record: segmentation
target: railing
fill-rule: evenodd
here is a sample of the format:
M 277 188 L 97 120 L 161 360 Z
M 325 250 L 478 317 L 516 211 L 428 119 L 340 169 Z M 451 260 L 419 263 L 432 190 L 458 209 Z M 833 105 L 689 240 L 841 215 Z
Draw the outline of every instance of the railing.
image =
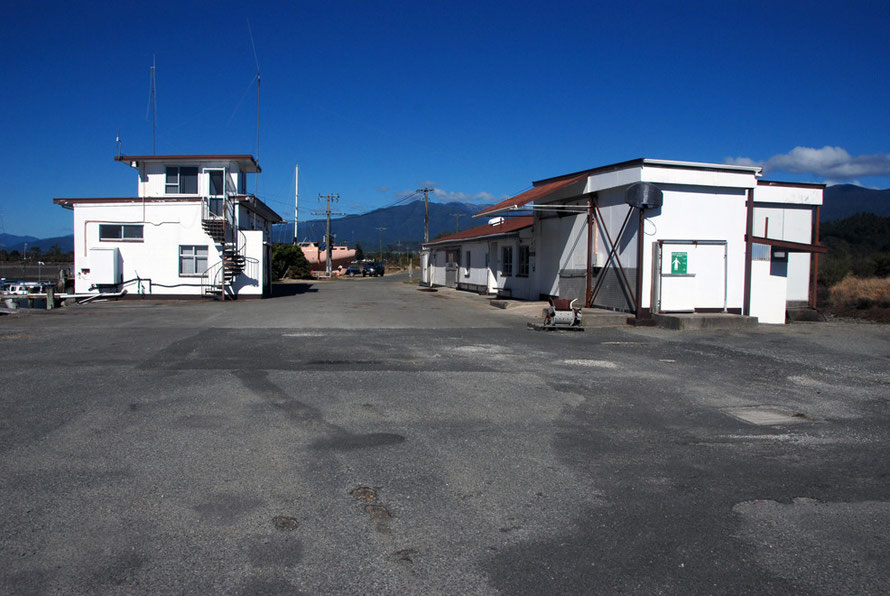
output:
M 226 196 L 207 196 L 201 198 L 202 204 L 202 219 L 207 220 L 222 220 L 229 225 L 234 225 L 234 209 L 235 203 Z
M 225 298 L 227 289 L 234 283 L 234 279 L 230 282 L 226 282 L 225 277 L 225 261 L 222 260 L 215 263 L 211 266 L 202 274 L 201 281 L 201 289 L 202 295 L 206 295 L 218 292 L 223 299 Z M 243 270 L 237 275 L 246 277 L 252 281 L 251 285 L 259 285 L 260 281 L 259 269 L 260 263 L 258 259 L 245 256 Z
M 259 260 L 242 254 L 247 245 L 247 238 L 243 231 L 231 227 L 233 242 L 223 241 L 220 256 L 220 260 L 209 267 L 204 271 L 201 277 L 202 295 L 219 292 L 224 298 L 227 290 L 239 276 L 244 275 L 254 281 L 254 285 L 259 284 Z M 243 264 L 239 264 L 240 271 L 234 274 L 231 280 L 226 280 L 226 263 L 238 257 L 243 258 Z

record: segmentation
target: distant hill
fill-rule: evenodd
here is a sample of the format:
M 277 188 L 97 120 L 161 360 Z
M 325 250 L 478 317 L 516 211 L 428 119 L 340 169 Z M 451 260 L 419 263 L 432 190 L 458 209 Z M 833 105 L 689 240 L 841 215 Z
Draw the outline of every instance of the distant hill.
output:
M 24 243 L 31 243 L 39 239 L 32 236 L 20 236 L 4 233 L 0 235 L 0 248 L 4 248 L 8 250 L 20 250 Z
M 29 250 L 37 248 L 44 252 L 52 248 L 53 245 L 58 245 L 60 251 L 67 252 L 73 250 L 74 240 L 73 234 L 71 235 L 41 239 L 31 236 L 19 236 L 5 233 L 0 235 L 0 249 L 4 249 L 10 252 L 14 250 L 21 252 L 24 250 L 24 245 L 27 244 Z
M 399 242 L 415 244 L 423 241 L 424 229 L 424 202 L 420 200 L 403 205 L 379 209 L 360 215 L 352 215 L 332 219 L 332 234 L 336 234 L 336 242 L 353 246 L 357 243 L 361 243 L 365 249 L 373 249 L 378 246 L 379 241 L 378 228 L 387 228 L 381 233 L 384 246 L 395 244 Z M 443 232 L 455 232 L 458 219 L 454 214 L 459 213 L 460 230 L 480 225 L 481 221 L 471 219 L 472 215 L 484 209 L 487 205 L 460 203 L 441 203 L 429 202 L 430 239 Z M 325 232 L 325 219 L 316 219 L 298 223 L 299 240 L 321 241 Z M 293 224 L 274 225 L 273 237 L 276 242 L 290 242 L 293 238 Z
M 824 203 L 821 210 L 821 221 L 831 221 L 846 218 L 861 213 L 870 213 L 880 216 L 890 216 L 890 189 L 878 190 L 870 189 L 855 185 L 844 184 L 826 187 L 824 194 Z

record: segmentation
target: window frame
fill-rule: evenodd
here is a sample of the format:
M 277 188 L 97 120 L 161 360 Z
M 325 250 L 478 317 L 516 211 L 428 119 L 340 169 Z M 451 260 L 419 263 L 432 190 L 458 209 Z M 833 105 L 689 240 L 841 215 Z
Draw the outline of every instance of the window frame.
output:
M 180 182 L 180 168 L 177 166 L 165 166 L 165 194 L 179 194 Z M 175 171 L 176 179 L 174 183 L 170 183 L 171 170 Z M 170 190 L 172 186 L 174 190 Z
M 209 247 L 206 245 L 178 245 L 179 277 L 202 277 L 208 268 L 209 254 Z M 184 273 L 183 263 L 185 262 L 184 259 L 189 259 L 195 272 L 191 273 Z M 191 249 L 192 254 L 183 254 L 185 249 Z M 202 260 L 205 262 L 203 268 L 199 268 L 198 264 Z M 204 252 L 203 256 L 198 253 L 201 248 Z
M 528 277 L 530 272 L 530 245 L 519 245 L 519 263 L 517 277 Z
M 465 272 L 464 277 L 470 277 L 471 263 L 472 259 L 471 257 L 472 251 L 468 250 L 464 252 L 465 258 Z
M 192 195 L 198 195 L 198 182 L 199 168 L 196 166 L 168 166 L 165 166 L 165 194 Z M 193 170 L 194 176 L 192 178 L 194 182 L 194 191 L 183 191 L 183 179 L 182 170 L 184 169 Z M 176 183 L 169 182 L 171 170 L 175 170 L 176 174 Z
M 144 242 L 144 224 L 99 224 L 99 242 Z M 111 236 L 103 234 L 103 231 L 107 231 L 116 228 L 119 235 Z M 128 237 L 126 231 L 129 228 L 131 232 L 138 228 L 139 237 L 132 236 Z
M 501 253 L 502 261 L 501 266 L 501 273 L 503 277 L 509 277 L 513 276 L 513 245 L 509 246 L 501 246 Z

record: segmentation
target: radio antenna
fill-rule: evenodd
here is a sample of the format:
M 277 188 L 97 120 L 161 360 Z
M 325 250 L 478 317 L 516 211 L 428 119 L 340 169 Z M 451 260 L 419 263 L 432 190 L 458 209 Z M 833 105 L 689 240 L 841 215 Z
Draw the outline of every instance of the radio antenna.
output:
M 247 20 L 249 35 L 255 61 L 257 72 L 256 78 L 257 82 L 257 113 L 256 136 L 256 159 L 259 163 L 260 149 L 259 143 L 260 129 L 260 102 L 261 80 L 260 68 L 257 54 L 249 18 Z M 255 194 L 257 193 L 259 176 L 255 174 Z
M 157 105 L 156 100 L 156 58 L 154 53 L 152 65 L 150 68 L 150 92 L 149 101 L 146 112 L 146 121 L 148 118 L 148 112 L 151 111 L 152 135 L 152 151 L 153 155 L 157 155 L 156 138 L 156 109 Z

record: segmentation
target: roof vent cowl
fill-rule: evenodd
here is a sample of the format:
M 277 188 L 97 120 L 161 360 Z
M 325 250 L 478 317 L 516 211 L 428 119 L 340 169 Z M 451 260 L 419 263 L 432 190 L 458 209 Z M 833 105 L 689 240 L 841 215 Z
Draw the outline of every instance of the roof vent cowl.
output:
M 649 182 L 637 182 L 629 186 L 625 193 L 625 202 L 633 207 L 640 209 L 649 209 L 660 208 L 663 204 L 663 194 L 660 188 L 654 184 Z

